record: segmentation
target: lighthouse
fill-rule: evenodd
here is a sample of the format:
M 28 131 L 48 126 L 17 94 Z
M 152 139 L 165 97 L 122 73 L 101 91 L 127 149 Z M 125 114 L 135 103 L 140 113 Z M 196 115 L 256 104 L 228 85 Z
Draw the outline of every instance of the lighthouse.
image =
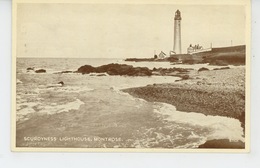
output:
M 181 14 L 179 10 L 178 9 L 175 13 L 174 22 L 174 41 L 173 50 L 175 53 L 176 54 L 181 54 Z

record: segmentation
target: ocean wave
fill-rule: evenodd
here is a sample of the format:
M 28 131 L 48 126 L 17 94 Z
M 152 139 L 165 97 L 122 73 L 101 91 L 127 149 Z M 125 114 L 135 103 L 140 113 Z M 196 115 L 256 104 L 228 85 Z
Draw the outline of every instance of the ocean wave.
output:
M 62 87 L 61 89 L 62 91 L 71 92 L 76 92 L 74 91 L 78 92 L 91 91 L 95 89 L 91 88 L 90 88 L 86 86 L 70 86 L 68 87 Z
M 86 86 L 67 86 L 69 85 L 65 86 L 55 86 L 55 84 L 50 84 L 46 85 L 39 85 L 39 89 L 42 91 L 51 90 L 55 90 L 57 92 L 78 92 L 91 91 L 95 89 L 91 88 L 90 88 Z
M 138 148 L 190 148 L 196 148 L 201 144 L 206 142 L 206 137 L 200 136 L 196 134 L 192 131 L 188 131 L 186 130 L 184 125 L 180 126 L 178 126 L 178 124 L 171 123 L 171 125 L 167 124 L 162 127 L 145 128 L 141 128 L 137 131 L 137 135 L 133 144 L 133 147 Z M 179 127 L 174 127 L 177 126 Z
M 80 106 L 84 104 L 84 102 L 83 102 L 78 99 L 75 100 L 75 101 L 64 104 L 60 104 L 54 103 L 48 105 L 46 104 L 42 104 L 38 106 L 38 109 L 42 109 L 38 111 L 38 113 L 53 114 L 55 114 L 63 112 L 69 112 L 71 110 L 77 110 L 81 107 Z
M 39 102 L 41 101 L 35 102 L 26 102 L 17 104 L 16 108 L 17 112 L 17 117 L 16 119 L 17 121 L 22 120 L 28 120 L 27 115 L 34 113 L 35 113 L 54 114 L 64 112 L 68 112 L 71 110 L 77 110 L 79 109 L 81 105 L 86 104 L 78 99 L 74 100 L 76 101 L 69 102 L 65 104 L 60 104 L 52 102 L 53 103 Z
M 175 107 L 169 104 L 163 103 L 155 103 L 154 106 L 154 112 L 161 115 L 164 120 L 172 122 L 186 124 L 197 127 L 196 126 L 208 129 L 208 134 L 202 136 L 206 136 L 207 140 L 218 139 L 228 139 L 231 141 L 239 141 L 245 142 L 244 137 L 243 128 L 241 127 L 241 123 L 237 119 L 219 116 L 212 116 L 208 115 L 208 116 L 205 115 L 200 113 L 190 112 L 185 112 L 177 111 Z M 200 137 L 200 135 L 195 135 L 193 132 L 193 135 L 187 138 Z
M 16 84 L 22 84 L 23 82 L 21 80 L 17 79 L 16 82 Z
M 111 87 L 110 89 L 120 95 L 127 97 L 128 100 L 136 102 L 133 104 L 135 104 L 134 107 L 136 107 L 138 109 L 142 108 L 145 103 L 148 103 L 146 100 L 139 98 L 133 96 L 126 92 L 124 92 L 120 89 L 122 88 L 116 87 L 112 86 L 114 87 Z
M 91 76 L 95 76 L 99 77 L 104 76 L 109 76 L 109 74 L 105 72 L 106 73 L 92 73 L 86 74 L 84 75 Z
M 16 121 L 22 120 L 26 120 L 29 118 L 26 118 L 27 115 L 33 113 L 35 113 L 35 109 L 34 111 L 33 107 L 38 105 L 38 103 L 34 102 L 22 102 L 24 103 L 17 104 L 16 109 L 17 110 Z

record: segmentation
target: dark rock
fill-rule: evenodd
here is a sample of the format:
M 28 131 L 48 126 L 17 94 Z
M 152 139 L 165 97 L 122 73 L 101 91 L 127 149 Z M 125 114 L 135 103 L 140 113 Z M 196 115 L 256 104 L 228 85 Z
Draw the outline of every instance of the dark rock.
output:
M 189 60 L 184 60 L 183 59 L 182 64 L 185 64 L 192 65 L 197 63 L 198 62 L 192 59 L 187 59 Z
M 199 69 L 198 72 L 203 71 L 208 71 L 210 69 L 203 67 Z
M 98 74 L 95 76 L 107 76 L 107 74 L 103 73 L 102 74 Z
M 61 81 L 57 84 L 61 84 L 63 86 L 65 84 L 63 83 L 65 82 Z
M 212 70 L 219 70 L 230 69 L 230 67 L 223 67 L 219 68 L 215 68 Z
M 73 71 L 63 71 L 60 73 L 73 73 Z
M 46 70 L 44 69 L 40 69 L 35 71 L 37 73 L 46 73 Z
M 27 71 L 33 70 L 33 72 L 35 68 L 33 66 L 32 68 L 30 67 L 26 69 L 28 70 Z
M 210 65 L 216 65 L 223 66 L 227 66 L 229 63 L 227 61 L 223 60 L 216 60 L 212 62 L 210 62 Z
M 110 75 L 119 75 L 136 76 L 151 76 L 152 74 L 151 70 L 146 67 L 134 67 L 130 65 L 122 64 L 116 64 L 112 63 L 112 64 L 103 65 L 95 68 L 89 65 L 85 65 L 79 68 L 77 72 L 84 74 L 91 73 L 106 73 Z
M 230 69 L 230 67 L 224 67 L 220 68 L 221 70 L 224 69 Z
M 182 80 L 186 80 L 189 79 L 189 75 L 184 75 L 183 77 L 182 75 Z
M 127 73 L 128 76 L 151 76 L 152 74 L 152 73 L 148 68 L 144 67 L 138 67 L 136 68 L 131 68 Z
M 184 78 L 185 79 L 189 77 L 184 75 L 188 74 L 186 73 L 189 72 L 189 69 L 181 68 L 157 68 L 153 68 L 153 70 L 148 69 L 150 68 L 144 67 L 133 67 L 132 65 L 112 63 L 112 64 L 103 65 L 98 67 L 93 67 L 89 65 L 85 65 L 79 68 L 77 72 L 80 73 L 84 74 L 93 73 L 106 73 L 109 75 L 118 75 L 137 76 L 143 76 L 160 75 L 175 76 L 176 74 L 176 72 L 183 73 L 179 76 L 186 76 Z
M 111 63 L 113 64 L 104 65 L 96 68 L 96 72 L 98 73 L 102 73 L 106 72 L 110 75 L 127 75 L 133 68 L 133 66 L 124 64 L 117 64 Z
M 174 67 L 175 68 L 167 68 L 169 69 L 165 68 L 157 68 L 159 69 L 154 68 L 152 72 L 153 74 L 157 75 L 161 75 L 165 76 L 163 75 L 170 76 L 176 76 L 176 72 L 178 72 L 177 75 L 182 76 L 184 75 L 182 74 L 187 74 L 188 71 L 189 73 L 189 69 L 182 68 L 178 68 Z M 179 73 L 181 74 L 183 75 L 179 75 Z
M 171 62 L 175 62 L 179 61 L 179 59 L 174 57 L 169 57 L 168 56 L 167 61 Z
M 85 66 L 80 66 L 82 67 L 78 68 L 77 72 L 84 74 L 86 74 L 90 73 L 95 72 L 95 68 L 90 65 L 83 65 Z
M 212 140 L 209 140 L 207 141 L 203 144 L 198 147 L 201 148 L 220 148 L 225 149 L 223 148 L 227 149 L 229 148 L 236 149 L 243 149 L 245 148 L 245 144 L 243 142 L 239 141 L 235 142 L 231 142 L 227 139 L 216 139 Z

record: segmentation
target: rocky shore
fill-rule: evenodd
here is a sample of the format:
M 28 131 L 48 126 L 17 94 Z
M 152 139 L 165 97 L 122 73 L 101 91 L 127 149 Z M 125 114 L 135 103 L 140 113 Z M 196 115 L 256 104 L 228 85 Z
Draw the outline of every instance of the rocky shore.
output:
M 187 79 L 189 78 L 188 73 L 194 69 L 176 68 L 156 68 L 150 69 L 146 67 L 133 67 L 132 65 L 120 64 L 116 64 L 112 63 L 112 64 L 103 65 L 98 67 L 94 67 L 90 65 L 85 65 L 80 67 L 75 73 L 87 74 L 94 73 L 100 73 L 98 74 L 106 73 L 109 75 L 131 76 L 149 76 L 153 75 L 162 76 L 175 76 L 180 77 L 183 79 Z
M 149 85 L 145 87 L 131 88 L 122 90 L 136 97 L 144 99 L 148 101 L 155 102 L 162 102 L 171 104 L 175 106 L 177 110 L 181 111 L 190 112 L 195 112 L 202 113 L 206 115 L 213 115 L 231 117 L 237 119 L 241 122 L 241 126 L 245 129 L 245 68 L 236 68 L 232 69 L 228 69 L 206 70 L 189 73 L 189 80 L 182 80 L 174 83 L 164 84 Z M 202 148 L 216 148 L 217 145 L 219 149 L 220 148 L 244 148 L 244 143 L 241 142 L 237 143 L 232 143 L 227 140 L 211 140 L 200 146 Z

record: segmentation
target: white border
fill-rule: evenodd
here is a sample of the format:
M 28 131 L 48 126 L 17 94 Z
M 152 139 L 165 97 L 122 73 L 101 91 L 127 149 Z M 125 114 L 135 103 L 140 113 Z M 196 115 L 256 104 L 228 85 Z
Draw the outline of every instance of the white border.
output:
M 51 0 L 13 0 L 12 9 L 13 9 L 12 14 L 12 138 L 11 142 L 12 147 L 12 151 L 23 152 L 29 151 L 32 152 L 48 152 L 50 151 L 55 152 L 59 151 L 64 152 L 190 152 L 194 153 L 199 152 L 214 152 L 237 153 L 244 153 L 250 151 L 250 113 L 250 57 L 248 57 L 250 54 L 251 48 L 249 47 L 251 42 L 250 30 L 251 24 L 250 20 L 251 16 L 251 8 L 249 0 L 227 0 L 223 2 L 218 0 L 212 0 L 201 2 L 201 4 L 206 5 L 241 5 L 245 6 L 246 20 L 246 30 L 245 34 L 246 40 L 246 84 L 245 119 L 245 149 L 209 149 L 211 148 L 203 149 L 171 149 L 147 148 L 143 149 L 129 148 L 69 148 L 42 148 L 20 147 L 16 147 L 16 83 L 16 55 L 17 57 L 16 48 L 17 32 L 16 28 L 17 20 L 17 8 L 18 4 L 25 3 L 89 3 L 114 3 L 116 4 L 121 3 L 130 4 L 128 3 L 134 4 L 138 3 L 139 4 L 175 4 L 181 5 L 185 4 L 194 5 L 199 5 L 199 3 L 192 0 L 162 0 L 158 1 L 152 0 L 145 0 L 133 1 L 125 0 L 121 1 L 115 0 L 100 0 L 96 1 L 90 0 Z
M 248 154 L 197 153 L 114 153 L 60 153 L 14 153 L 10 151 L 10 139 L 11 88 L 11 0 L 0 0 L 0 68 L 0 136 L 0 167 L 13 168 L 17 167 L 22 168 L 35 167 L 39 168 L 60 167 L 64 168 L 69 167 L 142 167 L 184 167 L 201 168 L 205 167 L 216 168 L 222 167 L 249 168 L 253 168 L 260 167 L 260 148 L 259 141 L 260 135 L 259 120 L 260 116 L 259 111 L 260 106 L 259 105 L 260 99 L 258 95 L 260 92 L 260 81 L 259 77 L 260 67 L 260 17 L 260 0 L 252 0 L 252 40 L 251 79 L 252 77 L 251 86 L 251 152 Z

